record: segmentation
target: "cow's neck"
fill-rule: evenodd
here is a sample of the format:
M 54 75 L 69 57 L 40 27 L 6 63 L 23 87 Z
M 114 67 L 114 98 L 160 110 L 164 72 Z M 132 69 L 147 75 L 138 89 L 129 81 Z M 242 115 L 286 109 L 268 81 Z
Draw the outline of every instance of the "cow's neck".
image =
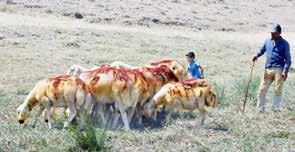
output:
M 34 94 L 32 93 L 30 93 L 25 100 L 25 105 L 28 105 L 29 109 L 32 110 L 32 108 L 36 106 L 38 102 L 38 100 L 36 99 Z

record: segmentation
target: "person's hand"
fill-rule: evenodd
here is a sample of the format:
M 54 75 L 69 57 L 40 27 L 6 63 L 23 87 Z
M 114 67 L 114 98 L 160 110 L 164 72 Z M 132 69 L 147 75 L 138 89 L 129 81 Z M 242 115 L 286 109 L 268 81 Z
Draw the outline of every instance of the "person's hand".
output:
M 284 72 L 283 72 L 281 76 L 284 82 L 285 80 L 286 82 L 286 80 L 288 76 L 288 74 Z
M 252 59 L 253 62 L 256 62 L 258 58 L 257 56 L 254 56 Z

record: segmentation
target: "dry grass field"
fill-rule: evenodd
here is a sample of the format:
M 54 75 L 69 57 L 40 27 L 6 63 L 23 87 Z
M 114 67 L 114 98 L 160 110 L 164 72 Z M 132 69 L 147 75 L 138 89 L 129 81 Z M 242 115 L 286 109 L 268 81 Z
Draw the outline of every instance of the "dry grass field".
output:
M 122 61 L 132 65 L 143 65 L 149 62 L 164 59 L 176 59 L 186 65 L 185 54 L 192 49 L 196 54 L 197 61 L 205 68 L 205 76 L 210 84 L 214 84 L 214 88 L 220 98 L 217 108 L 210 111 L 204 127 L 195 127 L 195 123 L 200 119 L 198 113 L 185 119 L 186 126 L 181 125 L 180 120 L 176 117 L 171 124 L 167 124 L 157 127 L 151 127 L 147 124 L 144 128 L 127 131 L 121 130 L 105 130 L 101 128 L 96 128 L 94 133 L 104 140 L 105 151 L 233 151 L 254 152 L 258 151 L 287 152 L 295 152 L 295 76 L 293 67 L 285 84 L 282 111 L 276 113 L 271 110 L 272 87 L 268 96 L 267 109 L 266 113 L 260 114 L 255 107 L 256 101 L 255 96 L 261 75 L 263 71 L 264 57 L 260 58 L 254 69 L 254 78 L 251 85 L 249 98 L 245 114 L 241 112 L 243 97 L 252 57 L 268 36 L 271 25 L 276 22 L 282 23 L 283 35 L 290 43 L 292 56 L 294 60 L 295 37 L 295 8 L 295 2 L 290 0 L 251 1 L 209 0 L 169 0 L 165 1 L 145 0 L 128 0 L 124 1 L 108 0 L 51 0 L 0 0 L 0 132 L 0 152 L 5 151 L 83 151 L 82 147 L 75 147 L 77 140 L 73 131 L 61 131 L 61 120 L 57 120 L 55 129 L 50 130 L 40 118 L 36 128 L 32 128 L 28 125 L 19 125 L 16 118 L 16 109 L 38 80 L 64 73 L 73 64 L 80 64 L 89 68 L 93 66 L 116 61 Z M 74 17 L 75 12 L 80 12 L 83 16 L 82 20 Z

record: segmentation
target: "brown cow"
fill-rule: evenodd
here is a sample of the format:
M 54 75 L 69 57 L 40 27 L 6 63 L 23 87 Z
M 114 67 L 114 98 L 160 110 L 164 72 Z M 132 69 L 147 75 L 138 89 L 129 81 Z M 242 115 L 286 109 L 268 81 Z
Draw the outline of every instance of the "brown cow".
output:
M 98 68 L 94 70 L 85 72 L 80 75 L 85 81 L 91 93 L 101 105 L 109 103 L 114 103 L 117 110 L 120 111 L 122 119 L 123 120 L 125 129 L 129 129 L 129 123 L 130 119 L 128 119 L 127 114 L 131 117 L 138 102 L 145 100 L 149 97 L 147 85 L 142 75 L 138 72 L 131 70 L 121 68 L 117 68 L 106 65 Z M 118 112 L 115 116 L 113 125 L 116 126 L 119 116 Z M 126 114 L 126 109 L 128 111 Z
M 85 84 L 80 78 L 67 75 L 62 75 L 57 77 L 51 78 L 38 82 L 28 95 L 25 100 L 17 109 L 18 120 L 20 124 L 24 123 L 28 118 L 32 110 L 35 106 L 39 105 L 39 111 L 35 117 L 34 124 L 33 122 L 33 127 L 35 126 L 37 121 L 37 117 L 40 116 L 44 109 L 51 112 L 51 108 L 56 107 L 62 107 L 69 108 L 70 112 L 67 121 L 63 124 L 65 129 L 77 115 L 81 117 L 81 122 L 80 124 L 82 128 L 84 119 L 81 114 L 86 111 L 85 110 L 89 109 L 89 105 L 91 105 L 91 101 Z M 48 124 L 49 128 L 52 128 L 51 121 L 51 117 L 50 112 L 47 112 Z
M 145 114 L 150 117 L 156 110 L 159 106 L 164 105 L 168 108 L 169 112 L 167 117 L 167 121 L 170 121 L 171 115 L 171 111 L 175 109 L 181 112 L 181 113 L 185 110 L 193 111 L 193 110 L 197 109 L 202 112 L 203 117 L 201 121 L 201 125 L 203 125 L 205 120 L 206 112 L 205 107 L 212 107 L 212 108 L 216 107 L 217 99 L 216 95 L 208 84 L 202 79 L 189 79 L 181 82 L 173 83 L 169 83 L 162 87 L 159 92 L 157 92 L 152 101 L 145 105 Z
M 104 78 L 100 82 L 95 88 L 100 91 L 99 86 L 108 85 L 108 87 L 112 87 L 112 85 L 117 83 L 112 82 L 108 84 L 100 84 L 104 80 L 108 80 L 107 82 L 115 81 L 117 79 L 111 74 L 107 74 L 110 70 L 116 75 L 126 75 L 126 79 L 122 79 L 132 86 L 135 88 L 141 87 L 144 92 L 139 91 L 138 92 L 129 92 L 130 95 L 134 96 L 134 100 L 130 101 L 133 103 L 128 113 L 128 122 L 130 122 L 134 112 L 134 106 L 138 105 L 137 112 L 141 122 L 141 118 L 143 106 L 148 100 L 152 98 L 155 93 L 165 84 L 171 82 L 175 82 L 179 80 L 184 79 L 187 75 L 185 68 L 179 62 L 170 60 L 166 60 L 158 62 L 151 63 L 143 67 L 134 67 L 126 64 L 122 62 L 115 62 L 110 65 L 103 65 L 93 70 L 87 71 L 83 67 L 79 66 L 73 66 L 70 71 L 75 71 L 71 73 L 78 73 L 81 79 L 86 82 L 98 80 L 102 77 Z M 113 95 L 111 90 L 100 93 L 95 93 L 95 99 L 99 105 L 101 117 L 104 120 L 103 108 L 106 103 L 115 103 L 119 101 L 113 98 L 120 98 L 120 94 Z M 126 109 L 131 105 L 126 106 L 118 105 L 117 103 L 117 109 Z M 134 80 L 146 81 L 139 84 L 144 84 L 145 86 L 136 85 L 136 81 Z M 118 119 L 118 113 L 114 120 L 113 126 L 115 126 Z M 128 79 L 133 81 L 125 81 Z M 140 92 L 144 95 L 138 94 Z M 127 94 L 128 90 L 127 88 L 126 93 Z M 131 91 L 134 89 L 128 89 Z M 95 108 L 94 111 L 98 111 Z M 125 128 L 127 126 L 125 122 Z M 131 76 L 132 78 L 127 78 Z
M 187 78 L 187 72 L 185 68 L 182 64 L 177 61 L 173 60 L 162 60 L 164 61 L 154 62 L 146 65 L 142 67 L 134 67 L 124 63 L 120 62 L 115 62 L 110 65 L 120 68 L 123 68 L 135 70 L 139 71 L 143 76 L 148 86 L 149 96 L 148 100 L 143 100 L 138 104 L 137 109 L 137 116 L 139 119 L 139 123 L 141 124 L 143 112 L 143 107 L 146 103 L 147 102 L 152 99 L 155 94 L 162 88 L 162 86 L 170 82 L 176 82 L 183 79 Z M 155 112 L 154 119 L 156 118 L 156 114 Z

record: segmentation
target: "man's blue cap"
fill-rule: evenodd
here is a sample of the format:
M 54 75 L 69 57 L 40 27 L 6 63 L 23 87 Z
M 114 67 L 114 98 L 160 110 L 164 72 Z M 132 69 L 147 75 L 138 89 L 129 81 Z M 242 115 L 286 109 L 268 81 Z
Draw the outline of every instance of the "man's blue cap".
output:
M 281 33 L 281 29 L 282 30 L 280 25 L 279 24 L 275 24 L 274 26 L 273 24 L 273 27 L 271 31 L 272 33 L 276 32 Z

